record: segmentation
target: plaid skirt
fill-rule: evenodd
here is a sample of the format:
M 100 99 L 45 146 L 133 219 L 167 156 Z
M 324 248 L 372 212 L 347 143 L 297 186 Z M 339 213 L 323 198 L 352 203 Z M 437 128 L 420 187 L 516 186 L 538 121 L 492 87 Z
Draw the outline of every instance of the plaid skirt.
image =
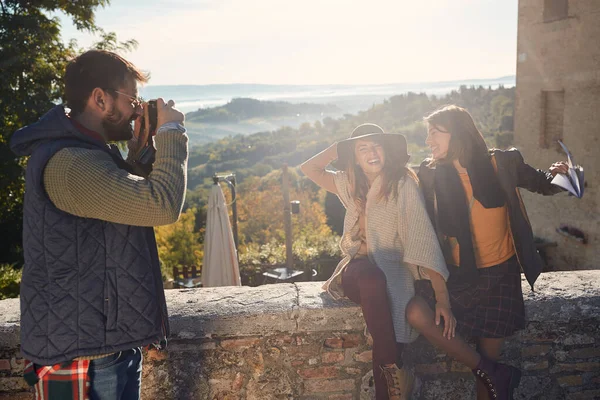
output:
M 525 328 L 525 313 L 521 282 L 521 270 L 515 255 L 508 260 L 495 266 L 479 269 L 479 277 L 476 285 L 461 291 L 449 293 L 452 311 L 457 321 L 457 333 L 466 338 L 503 338 L 513 335 L 516 331 Z M 436 300 L 430 280 L 416 280 L 415 285 L 416 294 L 420 296 L 434 309 Z

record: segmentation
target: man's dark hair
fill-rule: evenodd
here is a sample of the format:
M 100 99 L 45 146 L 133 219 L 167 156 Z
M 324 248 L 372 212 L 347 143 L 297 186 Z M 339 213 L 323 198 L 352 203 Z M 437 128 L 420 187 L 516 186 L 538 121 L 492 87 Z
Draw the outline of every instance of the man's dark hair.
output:
M 70 61 L 66 68 L 64 80 L 65 84 L 65 92 L 64 99 L 66 104 L 71 110 L 71 115 L 75 116 L 81 113 L 85 108 L 88 99 L 92 92 L 96 88 L 115 90 L 123 86 L 128 78 L 131 78 L 138 82 L 145 83 L 149 80 L 149 75 L 142 72 L 130 62 L 115 53 L 103 50 L 90 50 L 83 53 Z

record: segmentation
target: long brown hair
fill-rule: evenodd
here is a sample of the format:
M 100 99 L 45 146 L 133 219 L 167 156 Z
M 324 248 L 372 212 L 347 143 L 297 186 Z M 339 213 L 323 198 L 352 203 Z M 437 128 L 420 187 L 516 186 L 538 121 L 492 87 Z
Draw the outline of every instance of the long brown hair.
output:
M 392 147 L 385 136 L 380 136 L 369 139 L 366 139 L 382 145 L 384 156 L 384 164 L 381 175 L 381 187 L 376 201 L 384 199 L 387 201 L 397 195 L 399 181 L 406 175 L 418 181 L 416 174 L 407 166 L 408 159 L 402 160 L 394 160 L 393 153 L 389 151 Z M 369 188 L 368 179 L 356 159 L 354 149 L 349 153 L 348 161 L 344 168 L 345 171 L 348 175 L 350 186 L 350 190 L 356 205 L 362 214 L 364 213 L 366 205 L 366 199 Z
M 464 167 L 470 166 L 473 158 L 479 155 L 487 154 L 489 150 L 481 133 L 477 128 L 471 115 L 466 109 L 455 105 L 447 105 L 435 111 L 424 118 L 428 124 L 434 126 L 440 130 L 451 134 L 447 156 L 438 162 L 451 162 L 456 159 Z M 445 128 L 445 130 L 439 128 L 441 127 Z

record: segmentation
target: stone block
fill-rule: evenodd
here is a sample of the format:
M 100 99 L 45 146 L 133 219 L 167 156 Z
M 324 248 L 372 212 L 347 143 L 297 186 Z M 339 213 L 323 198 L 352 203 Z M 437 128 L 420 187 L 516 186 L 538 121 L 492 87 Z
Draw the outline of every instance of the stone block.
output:
M 447 366 L 448 365 L 444 362 L 444 363 L 422 364 L 416 365 L 415 368 L 415 372 L 418 374 L 438 374 L 443 373 L 448 371 Z
M 557 351 L 556 350 L 555 355 L 556 360 L 563 362 L 567 361 L 568 357 L 568 353 L 565 351 Z
M 285 349 L 285 350 L 292 359 L 298 359 L 307 360 L 310 358 L 312 358 L 320 353 L 322 346 L 317 344 L 311 344 L 307 345 L 289 347 Z
M 240 339 L 221 340 L 220 345 L 223 349 L 233 351 L 241 351 L 257 345 L 261 342 L 261 338 L 244 338 Z
M 298 389 L 287 373 L 281 373 L 281 371 L 272 371 L 271 373 L 251 379 L 246 386 L 246 396 L 245 400 L 273 400 L 297 398 Z
M 585 390 L 587 391 L 583 391 L 575 393 L 571 393 L 567 395 L 566 400 L 596 400 L 600 398 L 600 390 Z
M 568 357 L 571 359 L 584 359 L 600 357 L 600 347 L 595 347 L 593 348 L 587 348 L 572 350 L 568 352 Z
M 550 366 L 547 360 L 543 360 L 545 361 L 535 362 L 523 362 L 523 369 L 527 371 L 536 371 L 546 369 Z
M 451 371 L 454 372 L 461 372 L 470 373 L 472 372 L 470 368 L 467 366 L 457 361 L 452 361 L 451 367 Z
M 34 400 L 35 395 L 31 392 L 22 392 L 18 393 L 0 393 L 0 400 Z
M 514 392 L 515 400 L 553 400 L 564 399 L 564 391 L 557 383 L 547 376 L 523 376 L 520 385 Z
M 26 381 L 21 377 L 0 377 L 0 392 L 15 392 L 29 390 L 30 388 Z
M 552 348 L 552 346 L 548 345 L 534 345 L 530 346 L 526 346 L 522 347 L 521 352 L 522 357 L 525 358 L 541 357 L 544 356 L 550 352 Z
M 21 375 L 24 371 L 25 364 L 25 360 L 21 358 L 17 358 L 13 357 L 10 361 L 11 367 L 11 373 L 14 374 Z
M 359 353 L 357 353 L 354 355 L 354 359 L 355 361 L 367 363 L 368 362 L 372 362 L 372 351 L 370 350 Z
M 328 366 L 324 367 L 320 367 L 303 369 L 297 371 L 300 376 L 305 379 L 325 379 L 334 378 L 338 377 L 339 373 L 339 368 L 334 366 Z
M 11 369 L 11 367 L 10 360 L 6 359 L 2 359 L 1 361 L 0 359 L 0 371 L 10 371 Z
M 343 348 L 343 339 L 336 337 L 334 338 L 330 338 L 326 339 L 324 345 L 326 348 L 339 349 Z
M 420 399 L 433 399 L 456 400 L 468 400 L 475 399 L 475 386 L 474 379 L 466 379 L 458 378 L 460 379 L 429 380 L 424 382 L 421 391 Z
M 326 352 L 321 355 L 321 358 L 322 362 L 326 364 L 333 363 L 343 362 L 345 358 L 345 357 L 344 353 L 340 352 Z
M 337 394 L 331 395 L 327 398 L 330 400 L 353 400 L 354 398 L 354 396 L 350 393 L 346 393 L 344 394 Z
M 281 353 L 281 350 L 275 347 L 272 347 L 268 349 L 267 353 L 269 357 L 274 358 L 276 359 L 280 357 Z
M 355 368 L 349 367 L 344 369 L 347 374 L 350 375 L 360 375 L 362 372 L 362 370 L 358 368 Z
M 557 364 L 549 371 L 552 373 L 557 373 L 569 371 L 573 371 L 592 372 L 596 371 L 600 372 L 600 362 L 583 362 L 581 363 L 565 364 L 563 363 Z
M 309 394 L 314 394 L 332 392 L 345 392 L 343 391 L 353 392 L 355 389 L 355 381 L 352 379 L 340 379 L 338 380 L 309 380 L 304 383 L 305 390 Z
M 563 344 L 568 346 L 577 345 L 587 345 L 594 344 L 596 340 L 592 337 L 588 335 L 580 334 L 572 334 L 562 339 L 557 342 L 562 342 Z
M 354 348 L 360 346 L 358 345 L 362 343 L 362 336 L 358 334 L 346 334 L 341 337 L 343 341 L 342 346 L 344 348 Z
M 239 372 L 238 372 L 232 384 L 232 390 L 237 391 L 239 391 L 243 386 L 244 380 L 245 378 L 243 374 Z
M 582 376 L 576 375 L 573 375 L 569 376 L 557 377 L 557 381 L 561 387 L 579 386 L 582 385 L 583 381 Z

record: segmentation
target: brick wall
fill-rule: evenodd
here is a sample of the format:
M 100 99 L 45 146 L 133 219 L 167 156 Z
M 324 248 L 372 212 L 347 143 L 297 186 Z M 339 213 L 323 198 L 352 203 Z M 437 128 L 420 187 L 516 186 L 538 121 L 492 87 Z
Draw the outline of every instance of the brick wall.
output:
M 168 356 L 163 358 L 145 355 L 143 394 L 145 399 L 242 399 L 246 400 L 287 399 L 359 400 L 373 398 L 370 337 L 364 335 L 364 325 L 359 308 L 348 302 L 334 302 L 320 291 L 320 283 L 309 283 L 269 285 L 255 288 L 223 288 L 167 291 L 172 330 Z M 503 355 L 507 362 L 524 369 L 524 376 L 517 395 L 517 399 L 592 399 L 600 397 L 600 271 L 543 273 L 533 293 L 523 282 L 528 318 L 528 328 L 508 342 Z M 412 367 L 424 382 L 420 399 L 474 399 L 474 378 L 466 368 L 420 339 L 409 347 L 405 355 L 405 364 Z M 0 399 L 32 399 L 20 377 L 23 367 L 18 351 L 18 300 L 0 301 Z

